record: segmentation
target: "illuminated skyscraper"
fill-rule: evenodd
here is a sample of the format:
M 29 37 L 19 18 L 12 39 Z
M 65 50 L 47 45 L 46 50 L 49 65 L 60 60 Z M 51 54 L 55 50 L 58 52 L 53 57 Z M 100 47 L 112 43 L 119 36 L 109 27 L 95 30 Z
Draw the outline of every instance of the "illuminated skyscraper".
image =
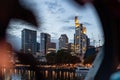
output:
M 48 53 L 48 49 L 50 46 L 51 38 L 50 34 L 46 33 L 41 33 L 41 39 L 40 50 L 43 54 L 47 54 Z
M 59 50 L 62 49 L 68 49 L 68 38 L 66 34 L 62 34 L 59 39 Z
M 79 21 L 77 16 L 75 16 L 75 27 L 79 27 L 80 26 Z
M 69 52 L 73 55 L 71 56 L 76 56 L 76 53 L 75 55 L 74 50 L 75 46 L 74 48 L 74 43 L 68 43 L 68 48 Z
M 37 50 L 37 41 L 36 43 L 37 32 L 33 30 L 25 29 L 23 29 L 22 32 L 22 49 L 24 53 L 30 53 L 35 54 Z
M 86 27 L 84 27 L 84 25 L 79 23 L 78 17 L 76 15 L 75 17 L 75 28 L 74 41 L 75 49 L 75 53 L 76 53 L 80 56 L 81 60 L 83 60 L 85 52 L 86 52 L 88 41 L 87 43 L 87 38 L 88 38 L 86 34 Z

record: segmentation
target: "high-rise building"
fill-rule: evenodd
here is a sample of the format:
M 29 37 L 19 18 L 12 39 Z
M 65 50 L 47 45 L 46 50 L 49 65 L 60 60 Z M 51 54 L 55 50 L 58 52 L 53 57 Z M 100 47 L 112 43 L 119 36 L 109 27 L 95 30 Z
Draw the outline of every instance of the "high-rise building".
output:
M 35 54 L 37 50 L 37 44 L 36 40 L 37 36 L 37 32 L 33 30 L 25 29 L 23 29 L 22 32 L 22 49 L 24 53 L 30 53 Z
M 66 34 L 62 34 L 59 39 L 59 50 L 62 49 L 68 49 L 68 38 Z
M 50 34 L 46 33 L 41 33 L 41 41 L 40 48 L 40 52 L 46 55 L 48 53 L 48 49 L 50 46 L 51 38 Z
M 40 52 L 40 43 L 37 42 L 37 52 Z
M 75 16 L 75 28 L 74 41 L 75 49 L 75 53 L 76 53 L 80 56 L 81 60 L 83 60 L 85 52 L 86 52 L 87 48 L 88 40 L 87 42 L 88 38 L 86 34 L 86 27 L 82 24 L 80 24 L 77 16 Z
M 68 50 L 72 55 L 72 56 L 76 55 L 74 52 L 74 47 L 75 49 L 74 44 L 75 43 L 68 43 Z
M 87 37 L 87 49 L 90 45 L 90 38 Z
M 68 50 L 70 51 L 74 51 L 74 43 L 68 43 Z
M 52 42 L 51 41 L 50 46 L 48 50 L 48 53 L 52 53 L 51 52 L 55 53 L 56 51 L 56 43 Z

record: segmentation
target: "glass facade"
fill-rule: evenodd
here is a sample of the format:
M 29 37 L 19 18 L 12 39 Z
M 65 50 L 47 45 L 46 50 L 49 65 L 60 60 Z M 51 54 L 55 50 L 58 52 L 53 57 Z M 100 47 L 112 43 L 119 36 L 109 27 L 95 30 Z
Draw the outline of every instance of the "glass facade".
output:
M 50 46 L 51 38 L 50 34 L 46 33 L 41 33 L 41 37 L 40 41 L 41 39 L 40 49 L 41 53 L 46 54 L 48 53 L 48 49 Z
M 36 43 L 37 32 L 32 30 L 27 29 L 23 29 L 22 32 L 22 49 L 24 53 L 31 53 L 35 54 L 37 50 L 37 41 Z
M 62 49 L 68 49 L 68 38 L 66 34 L 62 34 L 59 39 L 59 50 Z

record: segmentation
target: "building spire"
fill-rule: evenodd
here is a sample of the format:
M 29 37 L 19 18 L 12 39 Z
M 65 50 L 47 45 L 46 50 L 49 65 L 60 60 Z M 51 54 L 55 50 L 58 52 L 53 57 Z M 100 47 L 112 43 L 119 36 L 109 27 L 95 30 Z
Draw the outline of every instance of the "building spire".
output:
M 79 24 L 78 16 L 75 16 L 75 27 L 77 27 L 81 24 Z

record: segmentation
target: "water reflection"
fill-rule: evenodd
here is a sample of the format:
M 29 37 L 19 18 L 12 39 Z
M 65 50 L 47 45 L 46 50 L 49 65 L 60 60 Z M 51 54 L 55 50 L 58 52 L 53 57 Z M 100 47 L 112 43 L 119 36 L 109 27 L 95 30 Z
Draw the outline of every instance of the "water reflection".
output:
M 76 80 L 74 78 L 76 77 L 74 72 L 70 72 L 58 71 L 53 71 L 55 70 L 51 71 L 45 70 L 47 71 L 43 71 L 43 73 L 45 77 L 44 76 L 45 80 L 67 80 L 65 79 L 70 80 Z
M 84 77 L 87 75 L 84 73 L 78 73 L 67 71 L 62 71 L 58 70 L 60 71 L 54 70 L 45 70 L 40 72 L 43 74 L 44 78 L 44 80 L 84 80 Z M 8 71 L 4 70 L 3 69 L 2 73 L 4 76 L 3 77 L 4 79 L 2 80 L 36 80 L 35 77 L 35 72 L 34 71 L 26 70 L 21 70 L 13 69 L 15 70 L 10 70 L 8 74 Z

